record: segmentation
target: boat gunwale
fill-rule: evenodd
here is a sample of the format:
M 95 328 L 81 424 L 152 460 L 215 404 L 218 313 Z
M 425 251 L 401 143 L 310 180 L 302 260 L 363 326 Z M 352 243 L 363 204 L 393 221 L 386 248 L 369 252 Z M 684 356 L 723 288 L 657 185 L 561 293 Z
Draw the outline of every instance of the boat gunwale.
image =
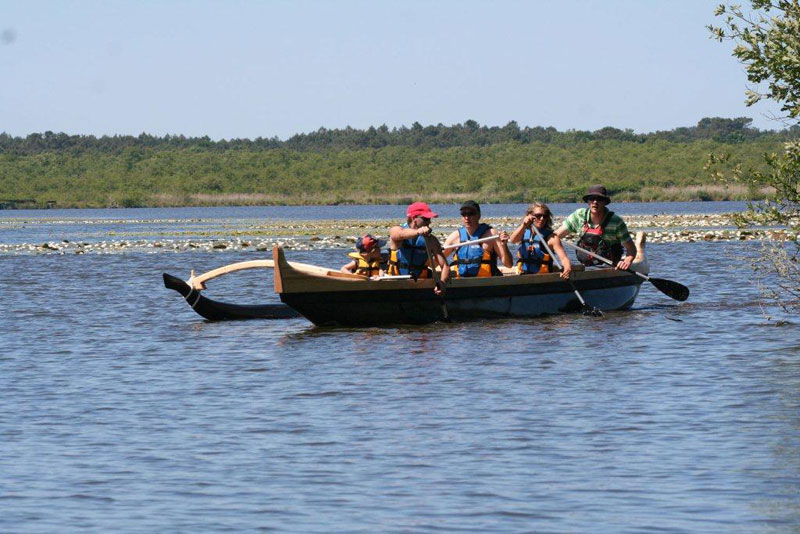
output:
M 404 291 L 424 289 L 432 291 L 434 284 L 433 279 L 399 279 L 373 280 L 363 276 L 337 272 L 326 268 L 292 262 L 288 262 L 281 247 L 275 246 L 273 250 L 273 259 L 275 267 L 274 282 L 275 292 L 279 294 L 307 293 L 322 294 L 329 292 L 373 292 Z M 453 297 L 463 289 L 472 289 L 517 288 L 521 286 L 554 286 L 559 288 L 556 292 L 571 291 L 568 283 L 560 277 L 560 273 L 551 273 L 531 275 L 509 274 L 503 276 L 467 278 L 451 278 L 447 287 L 447 299 Z M 641 279 L 631 273 L 607 268 L 572 271 L 572 280 L 579 287 L 586 287 L 588 281 L 618 279 L 622 280 L 635 279 L 641 283 Z M 346 275 L 341 278 L 338 274 Z

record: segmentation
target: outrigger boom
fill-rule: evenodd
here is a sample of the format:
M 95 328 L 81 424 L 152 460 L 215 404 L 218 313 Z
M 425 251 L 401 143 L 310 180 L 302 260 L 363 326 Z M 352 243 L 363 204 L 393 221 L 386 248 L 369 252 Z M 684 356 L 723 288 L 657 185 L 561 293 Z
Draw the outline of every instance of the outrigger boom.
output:
M 205 282 L 223 275 L 243 270 L 265 268 L 273 268 L 274 264 L 273 260 L 254 260 L 241 262 L 228 265 L 218 268 L 195 277 L 194 270 L 191 270 L 190 278 L 186 282 L 188 285 L 197 290 L 201 290 L 206 289 Z
M 205 282 L 224 275 L 239 271 L 253 269 L 274 268 L 274 260 L 254 260 L 230 264 L 207 272 L 198 276 L 195 275 L 193 269 L 190 274 L 190 278 L 185 282 L 192 288 L 198 290 L 207 289 Z M 361 280 L 367 278 L 361 275 L 350 274 L 328 269 L 295 262 L 288 262 L 293 265 L 298 266 L 310 267 L 316 269 L 321 269 L 327 276 L 353 278 Z
M 274 261 L 269 259 L 263 260 L 252 260 L 231 264 L 209 271 L 198 276 L 192 270 L 189 278 L 186 282 L 189 286 L 197 290 L 207 289 L 205 282 L 224 275 L 244 270 L 257 269 L 274 268 Z M 460 247 L 466 245 L 471 245 L 478 244 L 498 239 L 500 236 L 492 236 L 487 238 L 483 238 L 463 243 L 459 243 L 443 247 L 444 250 Z M 394 276 L 372 277 L 372 279 L 379 279 L 383 280 L 394 279 L 406 279 L 411 277 L 407 275 L 398 275 Z M 290 264 L 295 262 L 289 262 Z

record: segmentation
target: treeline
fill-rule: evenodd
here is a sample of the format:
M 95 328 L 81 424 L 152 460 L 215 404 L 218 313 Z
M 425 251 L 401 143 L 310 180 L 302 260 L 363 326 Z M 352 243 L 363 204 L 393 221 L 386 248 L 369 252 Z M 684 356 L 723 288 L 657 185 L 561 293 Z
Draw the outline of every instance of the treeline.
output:
M 58 207 L 230 205 L 372 203 L 403 203 L 419 198 L 434 202 L 455 202 L 472 197 L 482 202 L 578 201 L 589 183 L 605 183 L 617 200 L 713 200 L 758 198 L 764 192 L 745 188 L 731 189 L 712 183 L 702 167 L 710 152 L 729 152 L 746 167 L 763 167 L 763 153 L 779 150 L 782 146 L 775 133 L 732 144 L 706 138 L 684 143 L 653 137 L 637 142 L 615 139 L 589 139 L 569 143 L 504 141 L 487 145 L 428 148 L 403 146 L 351 149 L 299 150 L 281 146 L 269 150 L 205 149 L 200 147 L 134 146 L 111 150 L 42 150 L 31 154 L 0 150 L 0 199 L 32 200 L 16 207 L 43 207 L 52 201 Z
M 679 143 L 690 143 L 703 140 L 709 140 L 725 144 L 737 144 L 766 139 L 776 141 L 800 137 L 800 126 L 781 131 L 761 130 L 751 127 L 752 119 L 744 117 L 730 118 L 702 118 L 695 126 L 638 135 L 629 129 L 606 127 L 595 131 L 571 130 L 561 132 L 552 127 L 520 127 L 514 120 L 502 127 L 481 125 L 473 120 L 451 126 L 437 125 L 423 126 L 416 121 L 411 127 L 389 128 L 385 125 L 364 130 L 351 128 L 337 129 L 321 128 L 314 132 L 295 135 L 286 140 L 271 138 L 212 140 L 208 137 L 188 137 L 181 135 L 154 136 L 149 134 L 112 136 L 72 135 L 48 131 L 21 137 L 0 133 L 0 154 L 29 155 L 66 152 L 77 155 L 85 152 L 119 154 L 127 149 L 178 150 L 190 149 L 205 152 L 290 150 L 304 152 L 319 152 L 404 147 L 426 150 L 466 147 L 487 147 L 511 142 L 524 145 L 538 143 L 565 147 L 587 142 L 612 140 L 640 144 L 661 140 Z

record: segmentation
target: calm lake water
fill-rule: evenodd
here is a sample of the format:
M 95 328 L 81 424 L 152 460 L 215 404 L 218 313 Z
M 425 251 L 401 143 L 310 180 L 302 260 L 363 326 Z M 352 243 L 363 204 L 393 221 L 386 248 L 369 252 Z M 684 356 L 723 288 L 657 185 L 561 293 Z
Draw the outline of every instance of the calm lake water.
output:
M 0 532 L 217 532 L 221 531 L 334 532 L 539 532 L 795 533 L 800 531 L 800 326 L 765 317 L 740 255 L 758 254 L 757 243 L 651 244 L 647 251 L 653 275 L 682 282 L 693 290 L 689 302 L 676 303 L 645 282 L 633 310 L 595 318 L 569 314 L 544 318 L 369 329 L 318 329 L 303 319 L 208 323 L 195 314 L 178 294 L 162 287 L 161 272 L 187 277 L 231 262 L 254 259 L 256 252 L 0 255 L 0 293 L 4 302 L 0 356 Z M 28 222 L 0 233 L 27 242 L 41 242 L 39 219 L 58 217 L 71 220 L 52 237 L 67 239 L 99 230 L 83 220 L 124 216 L 85 210 L 55 214 L 51 211 L 0 214 Z M 210 282 L 209 296 L 236 303 L 276 302 L 269 271 L 247 271 Z M 211 210 L 118 210 L 133 220 L 213 219 L 263 217 L 273 207 Z M 346 262 L 342 250 L 287 251 L 288 259 L 332 266 Z M 390 218 L 402 207 L 347 207 L 335 217 Z M 281 208 L 284 218 L 314 219 L 311 208 Z M 640 213 L 682 212 L 677 205 L 662 204 Z M 178 232 L 183 222 L 162 223 Z

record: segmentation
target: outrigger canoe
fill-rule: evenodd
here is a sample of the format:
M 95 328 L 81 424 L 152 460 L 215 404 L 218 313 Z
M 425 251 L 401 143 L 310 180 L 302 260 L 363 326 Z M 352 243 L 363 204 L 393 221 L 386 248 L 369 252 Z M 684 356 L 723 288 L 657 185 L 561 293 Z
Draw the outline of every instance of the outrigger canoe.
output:
M 247 262 L 226 268 L 231 272 L 241 269 L 272 266 L 274 270 L 274 290 L 284 304 L 242 306 L 218 302 L 207 298 L 200 293 L 204 280 L 190 279 L 191 284 L 164 273 L 165 286 L 181 293 L 197 313 L 210 320 L 253 318 L 283 318 L 301 315 L 316 325 L 373 326 L 392 324 L 426 324 L 447 318 L 455 321 L 494 317 L 532 317 L 581 310 L 581 304 L 575 296 L 578 290 L 588 305 L 606 311 L 627 309 L 632 306 L 648 271 L 644 250 L 644 234 L 640 232 L 636 240 L 638 253 L 633 268 L 637 273 L 607 269 L 584 269 L 581 265 L 573 266 L 572 279 L 574 286 L 561 279 L 558 273 L 527 275 L 508 274 L 489 278 L 451 278 L 443 299 L 433 293 L 433 279 L 407 279 L 392 277 L 374 279 L 311 265 L 287 261 L 282 247 L 273 247 L 273 260 Z

